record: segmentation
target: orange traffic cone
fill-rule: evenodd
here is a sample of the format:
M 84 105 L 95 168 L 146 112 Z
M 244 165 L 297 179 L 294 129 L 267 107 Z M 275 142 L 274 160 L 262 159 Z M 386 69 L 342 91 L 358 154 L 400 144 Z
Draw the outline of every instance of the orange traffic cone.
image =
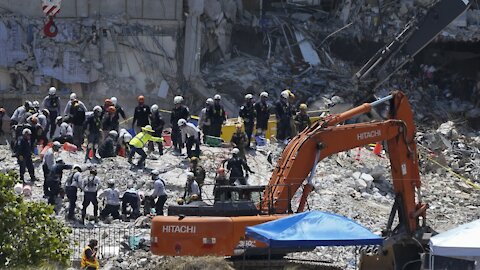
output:
M 382 144 L 379 142 L 377 142 L 373 150 L 373 153 L 377 155 L 378 156 L 380 156 L 382 152 Z

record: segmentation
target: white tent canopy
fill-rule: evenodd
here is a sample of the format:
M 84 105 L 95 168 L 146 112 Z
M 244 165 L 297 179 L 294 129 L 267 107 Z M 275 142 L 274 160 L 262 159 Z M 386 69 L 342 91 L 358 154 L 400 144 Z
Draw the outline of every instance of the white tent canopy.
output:
M 432 237 L 430 240 L 430 245 L 431 255 L 462 258 L 469 259 L 480 259 L 480 219 L 463 225 Z

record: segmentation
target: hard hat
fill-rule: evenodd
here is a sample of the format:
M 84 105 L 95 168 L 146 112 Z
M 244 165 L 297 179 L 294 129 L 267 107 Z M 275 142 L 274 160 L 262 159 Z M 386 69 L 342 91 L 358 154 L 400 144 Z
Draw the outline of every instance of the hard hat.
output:
M 183 102 L 183 97 L 181 96 L 175 96 L 174 99 L 174 104 L 181 104 L 179 103 Z
M 108 181 L 107 179 L 107 183 L 109 186 L 113 186 L 115 184 L 115 180 L 113 179 L 109 179 Z
M 5 113 L 6 112 L 4 108 L 2 108 L 4 107 L 0 108 L 0 113 Z
M 31 135 L 32 133 L 30 129 L 26 128 L 24 130 L 23 128 L 22 135 Z
M 157 176 L 161 173 L 159 171 L 155 169 L 156 170 L 152 170 L 151 173 L 153 175 Z
M 194 173 L 192 172 L 188 172 L 186 173 L 187 179 L 193 179 L 194 177 Z
M 56 159 L 55 162 L 60 164 L 64 163 L 63 159 L 59 157 L 59 158 Z
M 299 109 L 302 110 L 306 110 L 307 109 L 307 105 L 303 103 L 299 105 Z
M 235 154 L 233 155 L 239 154 L 240 150 L 238 148 L 234 148 L 231 150 L 231 154 Z
M 221 96 L 218 94 L 217 93 L 214 97 L 214 100 L 221 100 Z
M 76 164 L 73 166 L 74 171 L 76 169 L 80 172 L 82 172 L 82 169 L 80 165 Z
M 56 93 L 56 88 L 54 87 L 50 87 L 48 92 L 50 96 L 51 95 L 55 95 Z
M 223 167 L 219 167 L 217 170 L 217 174 L 220 175 L 224 175 L 225 173 L 225 169 Z
M 281 97 L 287 99 L 288 99 L 290 95 L 288 90 L 285 90 L 281 92 Z
M 179 127 L 180 126 L 186 125 L 186 123 L 187 123 L 185 119 L 181 118 L 183 119 L 179 119 L 177 123 Z
M 112 101 L 113 105 L 117 105 L 118 100 L 117 99 L 116 97 L 111 97 L 110 100 Z
M 194 163 L 198 163 L 199 159 L 198 161 L 198 157 L 191 157 L 190 160 L 190 162 Z
M 137 97 L 137 101 L 140 103 L 143 103 L 145 99 L 146 98 L 142 95 L 141 95 Z
M 112 131 L 109 131 L 109 135 L 113 137 L 117 137 L 118 136 L 118 132 L 114 130 L 110 130 Z
M 128 182 L 127 185 L 128 190 L 129 189 L 134 187 L 134 183 L 132 182 Z
M 111 113 L 115 113 L 116 111 L 116 109 L 113 105 L 108 107 L 108 112 Z
M 39 108 L 40 104 L 39 105 L 39 101 L 36 100 L 32 102 L 33 107 L 35 108 Z
M 211 105 L 212 103 L 213 105 L 214 101 L 212 98 L 207 98 L 206 103 L 207 104 Z
M 57 116 L 56 118 L 56 122 L 61 122 L 63 119 L 63 117 L 61 116 Z
M 45 116 L 49 116 L 50 114 L 49 110 L 47 109 L 43 109 L 42 112 Z
M 30 197 L 32 194 L 32 190 L 31 192 L 32 187 L 29 185 L 24 185 L 23 188 L 23 195 L 27 197 Z
M 268 97 L 268 93 L 264 91 L 264 93 L 263 91 L 260 95 L 260 97 L 266 97 L 267 98 Z
M 130 133 L 126 133 L 123 137 L 124 142 L 128 143 L 129 142 L 131 141 L 132 137 Z
M 75 93 L 71 93 L 70 96 L 70 100 L 72 100 L 72 101 L 76 99 L 77 97 L 77 95 Z
M 199 196 L 197 194 L 193 194 L 190 199 L 192 200 L 190 201 L 195 201 L 199 200 Z
M 112 103 L 111 99 L 107 99 L 109 98 L 105 99 L 104 104 L 107 106 L 112 106 L 113 105 L 113 101 Z
M 52 147 L 55 149 L 59 149 L 61 147 L 61 143 L 57 141 L 55 141 L 54 143 L 53 141 Z
M 181 198 L 177 198 L 176 202 L 177 202 L 178 205 L 183 205 L 184 204 L 184 200 Z
M 141 128 L 143 132 L 144 131 L 149 132 L 154 132 L 154 131 L 151 125 L 146 125 L 146 126 Z
M 153 104 L 151 107 L 151 111 L 154 112 L 158 111 L 159 108 L 157 104 Z
M 38 122 L 38 120 L 36 116 L 32 116 L 30 119 L 31 123 L 34 125 L 36 125 Z
M 102 112 L 102 108 L 101 107 L 97 105 L 97 107 L 96 105 L 93 109 L 94 112 Z
M 245 97 L 245 99 L 253 99 L 253 95 L 251 94 L 246 94 Z
M 24 105 L 26 108 L 30 108 L 34 106 L 33 105 L 32 102 L 27 100 L 28 101 L 25 101 Z
M 16 185 L 15 183 L 14 190 L 15 194 L 17 195 L 21 195 L 23 191 L 23 185 L 21 183 L 17 183 Z

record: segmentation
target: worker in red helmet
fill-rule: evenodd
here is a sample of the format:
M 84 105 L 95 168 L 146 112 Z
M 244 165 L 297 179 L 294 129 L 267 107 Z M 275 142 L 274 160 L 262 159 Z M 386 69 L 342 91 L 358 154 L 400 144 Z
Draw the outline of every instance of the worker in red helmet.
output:
M 138 103 L 137 107 L 135 109 L 132 124 L 132 129 L 135 128 L 136 133 L 137 133 L 141 132 L 141 128 L 150 125 L 149 119 L 149 115 L 151 114 L 150 108 L 149 106 L 145 104 L 145 98 L 143 95 L 139 95 L 137 99 Z
M 113 130 L 118 132 L 119 128 L 119 119 L 115 106 L 112 105 L 107 108 L 107 112 L 105 116 L 103 118 L 102 122 L 103 138 L 107 138 L 109 132 Z

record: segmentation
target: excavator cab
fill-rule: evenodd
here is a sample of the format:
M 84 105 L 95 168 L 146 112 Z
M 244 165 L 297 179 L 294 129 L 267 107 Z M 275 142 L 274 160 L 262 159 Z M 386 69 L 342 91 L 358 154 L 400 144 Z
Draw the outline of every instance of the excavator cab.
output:
M 168 208 L 168 216 L 178 216 L 182 215 L 187 216 L 221 216 L 225 217 L 240 216 L 254 216 L 260 214 L 258 206 L 262 199 L 262 194 L 266 186 L 217 186 L 215 189 L 215 200 L 213 204 L 209 204 L 203 201 L 198 201 L 183 205 L 170 205 Z

